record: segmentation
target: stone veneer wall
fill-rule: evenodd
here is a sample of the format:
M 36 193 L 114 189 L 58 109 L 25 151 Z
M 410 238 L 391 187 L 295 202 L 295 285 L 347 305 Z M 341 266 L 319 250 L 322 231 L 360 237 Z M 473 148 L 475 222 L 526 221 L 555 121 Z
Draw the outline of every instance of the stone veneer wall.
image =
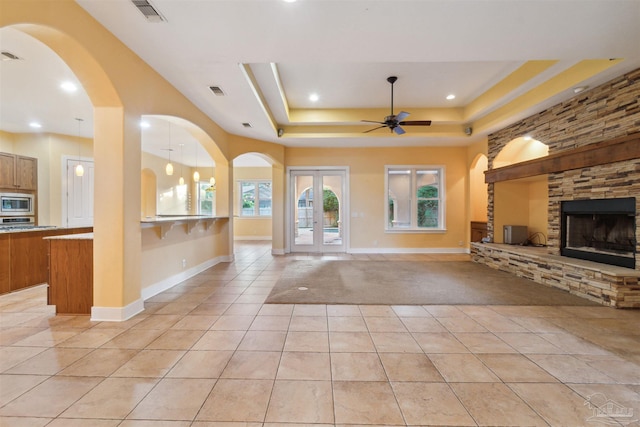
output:
M 496 155 L 513 139 L 527 134 L 549 146 L 549 155 L 635 133 L 640 132 L 640 68 L 579 95 L 568 101 L 557 105 L 490 135 L 488 141 L 488 164 L 491 170 Z M 560 201 L 568 200 L 629 197 L 636 197 L 636 239 L 637 243 L 636 270 L 640 270 L 640 159 L 552 174 L 548 176 L 549 199 L 547 243 L 551 254 L 559 254 L 560 236 Z M 494 220 L 494 184 L 488 184 L 488 236 L 493 240 Z

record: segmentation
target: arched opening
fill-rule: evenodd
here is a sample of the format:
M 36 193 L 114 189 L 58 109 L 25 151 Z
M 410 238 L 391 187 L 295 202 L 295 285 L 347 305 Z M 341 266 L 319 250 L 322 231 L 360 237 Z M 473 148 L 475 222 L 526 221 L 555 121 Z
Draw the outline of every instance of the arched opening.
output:
M 141 123 L 141 167 L 154 171 L 157 178 L 154 193 L 157 200 L 156 210 L 145 215 L 149 217 L 161 216 L 199 215 L 216 216 L 217 198 L 216 162 L 185 125 L 186 121 L 171 116 L 143 115 Z
M 498 243 L 505 243 L 504 227 L 512 225 L 527 227 L 527 243 L 536 244 L 542 244 L 546 243 L 548 223 L 548 180 L 546 174 L 529 178 L 494 183 L 494 241 Z M 548 145 L 528 137 L 519 137 L 509 142 L 494 159 L 493 166 L 495 168 L 506 166 L 537 158 L 548 156 Z M 518 241 L 511 241 L 508 243 L 522 243 Z

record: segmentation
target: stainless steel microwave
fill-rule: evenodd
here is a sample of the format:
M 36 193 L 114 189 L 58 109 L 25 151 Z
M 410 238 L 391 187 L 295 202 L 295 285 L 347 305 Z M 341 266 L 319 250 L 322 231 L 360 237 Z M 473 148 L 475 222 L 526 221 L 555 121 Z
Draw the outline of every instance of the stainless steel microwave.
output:
M 9 216 L 16 215 L 25 216 L 34 215 L 34 197 L 32 194 L 12 193 L 0 193 L 0 216 Z

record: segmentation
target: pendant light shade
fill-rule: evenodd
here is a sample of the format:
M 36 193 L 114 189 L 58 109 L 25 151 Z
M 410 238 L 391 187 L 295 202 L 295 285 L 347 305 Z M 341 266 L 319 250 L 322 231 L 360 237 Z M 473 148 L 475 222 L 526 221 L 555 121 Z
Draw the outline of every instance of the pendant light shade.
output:
M 81 162 L 81 142 L 79 142 L 78 155 L 78 163 L 75 168 L 75 175 L 81 178 L 84 174 L 84 170 L 83 166 Z M 82 137 L 81 136 L 81 124 L 83 120 L 82 118 L 75 118 L 75 119 L 78 123 L 78 138 Z
M 171 176 L 173 175 L 174 168 L 171 162 L 171 155 L 172 149 L 171 145 L 172 139 L 172 125 L 173 124 L 169 123 L 170 128 L 169 139 L 169 146 L 168 150 L 169 154 L 169 161 L 166 166 L 165 169 L 166 175 Z
M 183 176 L 183 148 L 184 144 L 182 143 L 178 145 L 180 145 L 180 172 L 179 185 L 184 185 L 185 182 Z
M 215 186 L 216 182 L 215 178 L 212 176 L 210 179 L 210 184 L 211 186 Z
M 200 181 L 200 175 L 197 169 L 198 169 L 198 145 L 196 145 L 196 151 L 195 155 L 196 159 L 196 169 L 194 173 L 193 174 L 193 179 L 196 183 Z

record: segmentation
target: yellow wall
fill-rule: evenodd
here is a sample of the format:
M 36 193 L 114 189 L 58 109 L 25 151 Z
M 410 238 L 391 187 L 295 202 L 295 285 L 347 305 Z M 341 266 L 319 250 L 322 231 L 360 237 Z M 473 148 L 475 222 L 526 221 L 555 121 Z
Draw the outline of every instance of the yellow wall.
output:
M 203 222 L 194 227 L 188 235 L 187 224 L 179 224 L 170 229 L 164 238 L 160 235 L 160 227 L 142 229 L 142 254 L 141 259 L 142 289 L 148 288 L 169 278 L 177 276 L 189 269 L 196 268 L 201 265 L 219 257 L 225 259 L 229 252 L 229 246 L 223 243 L 226 241 L 225 235 L 229 232 L 227 219 L 220 219 L 213 223 L 207 230 Z M 182 265 L 182 260 L 185 260 L 185 266 Z
M 528 236 L 540 232 L 546 236 L 548 221 L 548 202 L 547 179 L 546 176 L 527 180 L 519 180 L 499 182 L 495 184 L 494 207 L 494 243 L 504 243 L 503 225 L 524 225 L 528 227 Z
M 13 154 L 14 135 L 15 134 L 0 130 L 0 152 L 10 153 Z
M 233 230 L 234 238 L 239 240 L 260 239 L 271 239 L 272 233 L 272 218 L 243 218 L 238 216 L 238 212 L 240 204 L 240 198 L 239 181 L 244 180 L 272 180 L 272 167 L 233 167 L 233 173 L 234 181 L 233 185 L 234 213 Z
M 487 169 L 488 165 L 488 160 L 486 156 L 480 155 L 475 163 L 470 170 L 470 175 L 469 179 L 470 183 L 470 221 L 487 221 L 487 212 L 488 198 L 487 185 L 484 181 L 484 173 Z
M 450 248 L 460 249 L 468 242 L 467 207 L 467 178 L 466 147 L 396 147 L 374 148 L 292 148 L 286 147 L 285 152 L 285 162 L 288 167 L 303 166 L 349 166 L 350 244 L 351 249 L 378 248 Z M 384 192 L 385 165 L 441 165 L 445 167 L 446 191 L 446 233 L 385 233 L 384 210 L 387 204 Z

